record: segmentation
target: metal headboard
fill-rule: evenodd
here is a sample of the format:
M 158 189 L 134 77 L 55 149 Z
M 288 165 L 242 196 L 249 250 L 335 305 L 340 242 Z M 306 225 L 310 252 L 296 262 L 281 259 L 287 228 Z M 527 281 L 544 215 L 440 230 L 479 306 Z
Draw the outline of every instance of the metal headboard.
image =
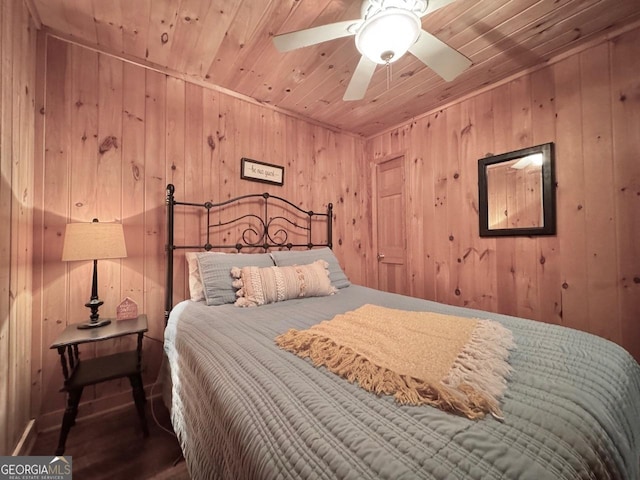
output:
M 198 250 L 233 249 L 239 252 L 246 248 L 262 248 L 265 252 L 271 249 L 302 247 L 310 249 L 316 247 L 332 247 L 332 236 L 333 204 L 329 203 L 325 213 L 304 210 L 288 200 L 268 193 L 242 195 L 219 203 L 206 202 L 198 203 L 176 201 L 174 197 L 175 185 L 169 184 L 166 189 L 167 223 L 166 262 L 165 325 L 173 305 L 173 269 L 174 251 L 178 249 Z M 196 209 L 204 209 L 206 216 L 205 244 L 187 245 L 174 245 L 174 218 L 176 206 L 194 207 Z M 247 213 L 222 222 L 219 218 L 216 222 L 212 222 L 212 213 L 224 208 L 238 204 L 243 201 L 257 201 L 256 213 Z M 212 231 L 233 227 L 249 220 L 254 222 L 242 229 L 239 240 L 234 243 L 211 244 Z M 312 233 L 313 220 L 326 220 L 326 242 L 314 243 Z M 297 243 L 289 242 L 289 231 L 298 233 L 306 237 L 306 241 Z M 270 216 L 270 208 L 287 211 L 291 214 L 290 219 L 281 214 Z M 296 212 L 302 215 L 303 223 L 299 222 L 295 217 Z M 278 222 L 282 222 L 288 229 L 283 228 Z

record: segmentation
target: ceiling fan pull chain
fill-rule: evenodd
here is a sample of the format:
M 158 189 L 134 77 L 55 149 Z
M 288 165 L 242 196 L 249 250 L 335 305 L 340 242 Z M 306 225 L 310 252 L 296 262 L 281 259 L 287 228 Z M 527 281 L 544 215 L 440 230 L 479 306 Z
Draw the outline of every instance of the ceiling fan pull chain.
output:
M 386 64 L 386 89 L 389 90 L 390 88 L 390 78 L 391 72 L 390 74 L 391 66 L 391 65 L 388 61 Z
M 385 61 L 386 73 L 386 78 L 387 90 L 389 90 L 391 81 L 392 71 L 391 61 L 395 54 L 391 51 L 386 51 L 381 54 L 381 60 Z

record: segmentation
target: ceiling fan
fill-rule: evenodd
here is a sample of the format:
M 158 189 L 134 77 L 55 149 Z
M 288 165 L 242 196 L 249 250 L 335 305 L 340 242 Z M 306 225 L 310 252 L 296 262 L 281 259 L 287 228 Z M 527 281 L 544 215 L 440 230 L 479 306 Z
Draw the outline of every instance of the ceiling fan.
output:
M 343 100 L 358 100 L 363 99 L 377 65 L 389 65 L 399 59 L 408 51 L 428 66 L 446 81 L 451 81 L 472 64 L 471 60 L 421 28 L 421 18 L 434 11 L 456 0 L 364 0 L 362 4 L 362 18 L 334 23 L 273 36 L 274 44 L 279 51 L 284 52 L 344 37 L 355 35 L 355 43 L 358 50 L 362 55 L 344 95 Z

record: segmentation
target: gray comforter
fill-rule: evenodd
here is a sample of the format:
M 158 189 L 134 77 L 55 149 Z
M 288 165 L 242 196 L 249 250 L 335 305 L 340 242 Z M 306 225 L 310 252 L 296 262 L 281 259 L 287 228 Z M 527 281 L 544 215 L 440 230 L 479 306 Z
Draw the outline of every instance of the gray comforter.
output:
M 330 297 L 299 299 L 253 308 L 240 308 L 230 305 L 211 307 L 187 300 L 174 308 L 165 333 L 165 350 L 168 356 L 172 383 L 172 420 L 192 478 L 261 479 L 419 479 L 614 479 L 635 480 L 640 478 L 640 366 L 624 349 L 606 340 L 567 328 L 400 296 L 353 285 Z M 442 412 L 432 407 L 399 406 L 392 398 L 376 396 L 311 363 L 276 347 L 273 338 L 291 328 L 303 328 L 368 303 L 410 310 L 429 310 L 441 313 L 498 320 L 512 331 L 517 347 L 508 358 L 513 369 L 502 405 L 504 422 L 489 417 L 476 421 Z

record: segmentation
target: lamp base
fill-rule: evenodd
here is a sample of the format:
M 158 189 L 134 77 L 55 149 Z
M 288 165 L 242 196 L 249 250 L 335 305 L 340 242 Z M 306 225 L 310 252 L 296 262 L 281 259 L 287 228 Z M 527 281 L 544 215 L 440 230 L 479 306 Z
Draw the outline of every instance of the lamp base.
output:
M 100 327 L 107 325 L 111 323 L 111 320 L 107 319 L 102 319 L 104 320 L 94 321 L 96 322 L 90 321 L 86 323 L 80 324 L 76 327 L 79 329 L 90 329 Z

